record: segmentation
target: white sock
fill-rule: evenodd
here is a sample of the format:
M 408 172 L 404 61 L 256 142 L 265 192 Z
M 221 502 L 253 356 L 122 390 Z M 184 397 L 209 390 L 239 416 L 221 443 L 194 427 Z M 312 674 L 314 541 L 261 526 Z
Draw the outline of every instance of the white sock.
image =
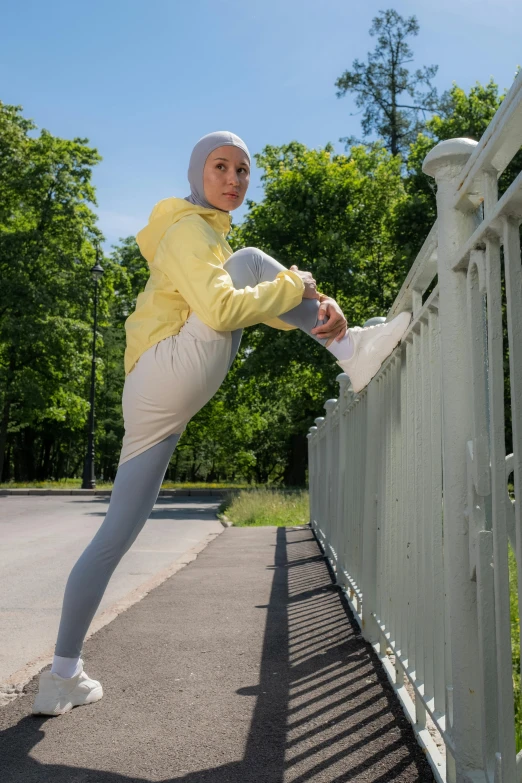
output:
M 349 328 L 343 338 L 339 341 L 334 340 L 326 349 L 330 352 L 339 360 L 346 360 L 352 358 L 354 351 L 354 344 Z
M 71 658 L 54 655 L 52 664 L 51 673 L 56 674 L 63 678 L 70 678 L 76 676 L 81 671 L 80 657 Z

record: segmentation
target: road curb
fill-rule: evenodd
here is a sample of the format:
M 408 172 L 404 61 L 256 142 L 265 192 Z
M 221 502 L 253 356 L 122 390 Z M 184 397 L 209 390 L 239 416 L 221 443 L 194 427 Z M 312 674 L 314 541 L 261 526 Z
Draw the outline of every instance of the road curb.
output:
M 110 497 L 112 492 L 110 489 L 99 490 L 71 489 L 36 489 L 30 488 L 22 489 L 0 489 L 0 497 L 5 496 L 27 496 L 31 495 L 42 496 L 78 496 L 101 497 Z M 232 493 L 241 491 L 235 488 L 214 489 L 196 488 L 192 489 L 162 489 L 159 493 L 159 497 L 212 497 L 223 498 Z

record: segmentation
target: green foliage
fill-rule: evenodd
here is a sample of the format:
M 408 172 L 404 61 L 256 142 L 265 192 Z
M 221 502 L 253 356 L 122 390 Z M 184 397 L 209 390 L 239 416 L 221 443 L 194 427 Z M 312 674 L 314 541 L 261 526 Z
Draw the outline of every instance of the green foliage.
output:
M 73 431 L 83 426 L 87 407 L 84 385 L 86 364 L 89 360 L 89 328 L 83 315 L 89 304 L 89 270 L 94 260 L 93 243 L 98 237 L 94 215 L 87 203 L 96 203 L 91 180 L 91 168 L 101 159 L 96 151 L 88 147 L 85 139 L 62 140 L 43 130 L 36 139 L 28 135 L 34 125 L 22 117 L 19 108 L 0 104 L 0 125 L 3 131 L 0 155 L 0 176 L 3 206 L 0 225 L 0 378 L 2 417 L 0 429 L 0 461 L 3 456 L 8 433 L 20 433 L 18 447 L 23 451 L 28 473 L 35 474 L 34 445 L 36 429 L 49 439 L 54 429 L 64 426 Z M 45 447 L 40 457 L 45 463 Z
M 89 274 L 100 237 L 90 205 L 96 204 L 90 175 L 100 156 L 84 140 L 62 141 L 43 130 L 36 139 L 29 135 L 35 128 L 15 107 L 2 107 L 1 120 L 5 129 L 0 155 L 4 168 L 4 197 L 10 208 L 0 226 L 0 262 L 5 285 L 1 293 L 0 360 L 6 465 L 4 480 L 34 480 L 79 475 L 84 455 L 91 354 L 93 285 Z M 352 323 L 387 312 L 405 272 L 397 264 L 393 237 L 396 208 L 405 197 L 399 163 L 381 146 L 355 147 L 349 155 L 334 155 L 331 145 L 316 151 L 296 142 L 280 147 L 267 146 L 257 159 L 264 171 L 265 197 L 262 203 L 250 202 L 246 223 L 233 229 L 232 244 L 260 246 L 284 262 L 313 270 L 324 292 L 337 297 Z M 296 331 L 284 332 L 260 326 L 245 331 L 239 355 L 220 390 L 187 427 L 168 471 L 173 480 L 239 481 L 304 485 L 306 478 L 307 430 L 328 396 L 333 395 L 338 367 L 323 347 Z M 97 476 L 104 480 L 114 478 L 123 432 L 121 397 L 123 386 L 124 323 L 148 277 L 148 267 L 133 238 L 126 238 L 102 262 L 105 272 L 100 283 L 99 331 L 97 338 L 96 434 Z
M 110 258 L 104 262 L 111 271 L 113 292 L 110 299 L 108 314 L 103 330 L 103 345 L 99 348 L 100 365 L 99 382 L 97 386 L 96 413 L 97 426 L 96 451 L 98 463 L 97 474 L 106 479 L 114 478 L 121 448 L 124 431 L 121 403 L 122 394 L 125 377 L 123 358 L 125 347 L 125 320 L 135 307 L 137 296 L 144 287 L 149 275 L 148 263 L 141 255 L 134 237 L 121 238 L 119 245 L 113 249 Z
M 405 19 L 394 10 L 390 9 L 379 13 L 373 20 L 369 35 L 377 37 L 377 43 L 373 52 L 368 53 L 367 64 L 355 59 L 352 65 L 353 70 L 344 72 L 335 83 L 338 88 L 337 96 L 342 97 L 348 93 L 354 93 L 356 106 L 364 109 L 361 125 L 365 138 L 375 132 L 383 141 L 386 147 L 394 155 L 404 152 L 423 127 L 426 114 L 437 108 L 437 92 L 431 83 L 437 72 L 438 66 L 426 66 L 411 73 L 406 66 L 412 61 L 413 53 L 406 39 L 418 35 L 419 25 L 415 15 Z M 345 138 L 348 147 L 354 143 L 354 138 Z M 422 86 L 428 89 L 424 92 L 420 91 Z
M 337 299 L 346 310 L 349 320 L 358 322 L 387 309 L 395 297 L 397 272 L 394 262 L 394 249 L 391 239 L 395 209 L 404 196 L 399 162 L 382 147 L 353 147 L 348 155 L 335 155 L 331 144 L 320 150 L 308 150 L 303 144 L 293 143 L 279 147 L 267 146 L 255 159 L 264 172 L 265 198 L 260 204 L 248 201 L 249 211 L 234 239 L 246 245 L 260 246 L 287 266 L 294 263 L 313 272 L 320 284 L 321 290 Z
M 422 173 L 422 164 L 427 154 L 438 142 L 452 138 L 465 137 L 479 141 L 499 107 L 506 93 L 500 94 L 498 86 L 492 78 L 485 86 L 477 82 L 467 93 L 455 83 L 441 98 L 438 111 L 427 121 L 425 131 L 417 136 L 416 140 L 409 147 L 404 183 L 407 198 L 402 201 L 397 211 L 396 231 L 394 240 L 401 251 L 402 264 L 406 267 L 410 267 L 436 218 L 436 191 L 433 179 Z M 522 154 L 518 153 L 504 173 L 499 182 L 499 190 L 502 194 L 522 168 Z
M 44 130 L 36 137 L 34 124 L 22 116 L 20 108 L 0 104 L 0 412 L 0 455 L 7 455 L 2 479 L 22 481 L 79 476 L 84 456 L 92 341 L 92 283 L 90 272 L 100 235 L 92 208 L 96 201 L 90 173 L 101 157 L 84 139 L 62 140 Z M 346 154 L 336 155 L 331 144 L 312 150 L 296 141 L 278 147 L 268 145 L 255 157 L 263 172 L 264 195 L 261 202 L 247 201 L 248 211 L 243 223 L 234 227 L 229 239 L 233 247 L 258 246 L 289 267 L 292 263 L 315 274 L 321 291 L 338 299 L 352 325 L 387 312 L 436 215 L 433 182 L 421 172 L 425 154 L 441 139 L 464 135 L 480 138 L 503 97 L 493 81 L 465 92 L 456 85 L 442 97 L 439 109 L 409 147 L 405 163 L 379 143 L 353 146 Z M 238 356 L 220 390 L 187 427 L 169 467 L 168 478 L 174 481 L 239 482 L 302 487 L 306 482 L 307 432 L 328 397 L 336 396 L 338 367 L 325 348 L 297 330 L 281 331 L 260 324 L 244 331 Z M 103 260 L 97 342 L 96 447 L 96 475 L 105 481 L 114 478 L 123 434 L 121 400 L 124 378 L 125 321 L 150 275 L 133 237 L 127 237 Z M 396 52 L 404 52 L 405 38 L 417 29 L 412 21 L 383 15 L 375 30 L 382 56 L 387 23 L 394 25 Z M 500 183 L 504 188 L 519 164 L 516 160 Z
M 399 161 L 381 147 L 354 147 L 349 155 L 334 155 L 331 145 L 313 151 L 296 142 L 280 147 L 267 146 L 255 159 L 263 170 L 264 198 L 260 203 L 248 202 L 249 210 L 242 225 L 235 228 L 231 241 L 236 246 L 258 246 L 287 266 L 293 264 L 312 272 L 318 281 L 321 291 L 336 298 L 346 313 L 349 323 L 360 323 L 372 316 L 385 314 L 394 299 L 406 271 L 397 264 L 393 236 L 396 209 L 405 197 Z M 270 479 L 292 485 L 302 485 L 305 480 L 308 429 L 322 408 L 325 398 L 337 392 L 335 378 L 341 370 L 322 346 L 298 331 L 281 332 L 262 325 L 245 330 L 242 347 L 243 354 L 238 373 L 239 383 L 236 393 L 249 400 L 247 405 L 270 424 L 255 448 L 259 481 Z
M 35 138 L 33 122 L 22 117 L 20 108 L 0 103 L 0 308 L 0 476 L 5 456 L 7 461 L 4 477 L 26 480 L 77 474 L 84 456 L 92 345 L 93 283 L 90 270 L 96 260 L 96 248 L 102 239 L 92 207 L 96 205 L 91 169 L 102 159 L 85 139 L 63 140 L 43 130 Z M 111 258 L 100 259 L 105 270 L 100 286 L 97 344 L 97 405 L 98 419 L 97 448 L 111 466 L 106 472 L 113 475 L 123 432 L 121 420 L 122 356 L 124 345 L 123 322 L 146 278 L 136 258 L 135 240 L 124 242 Z

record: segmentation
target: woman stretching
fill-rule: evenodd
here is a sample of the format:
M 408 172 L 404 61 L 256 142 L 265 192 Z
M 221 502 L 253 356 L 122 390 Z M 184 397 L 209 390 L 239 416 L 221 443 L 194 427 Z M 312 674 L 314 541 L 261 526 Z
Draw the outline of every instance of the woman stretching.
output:
M 126 324 L 125 381 L 122 400 L 125 431 L 120 459 L 107 514 L 98 531 L 72 569 L 66 585 L 58 636 L 52 668 L 42 672 L 32 714 L 58 715 L 103 697 L 102 685 L 86 675 L 80 655 L 85 637 L 113 572 L 142 529 L 156 501 L 170 458 L 188 422 L 218 391 L 237 352 L 244 327 L 262 323 L 281 329 L 299 328 L 325 347 L 349 376 L 356 393 L 368 383 L 403 336 L 412 316 L 403 312 L 388 323 L 368 328 L 347 328 L 345 317 L 335 301 L 318 293 L 313 276 L 293 266 L 289 270 L 261 250 L 247 247 L 233 253 L 226 240 L 231 222 L 229 212 L 242 204 L 249 184 L 250 156 L 244 141 L 230 132 L 216 132 L 201 138 L 192 152 L 188 174 L 192 194 L 186 198 L 168 198 L 155 205 L 146 227 L 137 236 L 138 245 L 150 268 L 150 278 Z

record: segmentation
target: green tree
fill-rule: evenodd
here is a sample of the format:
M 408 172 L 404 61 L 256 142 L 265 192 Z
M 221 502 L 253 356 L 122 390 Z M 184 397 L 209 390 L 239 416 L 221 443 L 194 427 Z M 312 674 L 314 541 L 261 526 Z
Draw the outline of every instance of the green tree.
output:
M 8 434 L 17 435 L 12 447 L 19 451 L 24 475 L 31 479 L 48 464 L 53 430 L 64 426 L 76 431 L 84 425 L 87 406 L 85 385 L 88 372 L 90 333 L 88 318 L 91 292 L 89 270 L 94 262 L 94 244 L 100 236 L 95 224 L 96 217 L 87 204 L 96 203 L 91 178 L 92 167 L 101 159 L 96 150 L 88 147 L 86 139 L 62 140 L 43 130 L 37 138 L 28 136 L 34 125 L 22 117 L 20 107 L 0 105 L 1 142 L 0 147 L 0 177 L 3 208 L 0 214 L 0 384 L 1 421 L 0 426 L 0 476 L 3 466 Z M 39 454 L 34 445 L 40 432 Z M 102 297 L 102 314 L 107 297 Z
M 249 210 L 242 225 L 235 228 L 231 239 L 233 246 L 258 246 L 287 266 L 294 264 L 313 273 L 321 291 L 337 299 L 352 324 L 362 322 L 371 316 L 384 314 L 392 303 L 406 272 L 397 262 L 393 235 L 396 209 L 405 197 L 401 178 L 400 161 L 382 147 L 353 147 L 349 155 L 335 155 L 331 144 L 320 150 L 310 150 L 296 141 L 280 147 L 267 146 L 255 159 L 263 170 L 264 198 L 261 203 L 247 202 Z M 304 484 L 306 464 L 306 432 L 327 396 L 336 391 L 335 378 L 340 371 L 330 354 L 309 337 L 297 331 L 285 332 L 262 326 L 246 329 L 243 339 L 244 360 L 239 369 L 240 395 L 255 377 L 249 394 L 250 404 L 271 425 L 254 446 L 258 469 L 266 476 L 293 485 Z
M 407 198 L 402 201 L 397 210 L 395 242 L 400 250 L 403 265 L 408 268 L 414 260 L 436 218 L 436 189 L 433 180 L 422 172 L 423 161 L 430 150 L 441 141 L 453 138 L 466 137 L 479 141 L 492 120 L 507 92 L 500 93 L 498 84 L 491 78 L 485 86 L 478 82 L 467 92 L 456 84 L 442 95 L 438 111 L 427 121 L 425 129 L 409 147 L 404 183 Z M 499 191 L 503 192 L 522 168 L 522 156 L 519 152 L 499 180 Z
M 103 341 L 100 356 L 101 360 L 100 383 L 97 388 L 96 415 L 96 449 L 98 474 L 106 480 L 114 478 L 119 458 L 124 431 L 121 400 L 125 376 L 124 370 L 125 334 L 125 320 L 134 309 L 138 294 L 143 290 L 149 276 L 149 266 L 141 254 L 133 236 L 119 239 L 106 263 L 112 271 L 114 292 L 110 299 L 106 326 L 102 329 Z
M 400 161 L 394 158 L 382 147 L 353 147 L 348 155 L 336 155 L 329 143 L 324 149 L 310 150 L 296 141 L 280 147 L 267 146 L 255 159 L 263 170 L 264 200 L 258 204 L 248 200 L 249 210 L 242 225 L 234 230 L 231 240 L 233 245 L 257 245 L 288 266 L 294 263 L 314 274 L 321 290 L 337 299 L 351 322 L 360 322 L 373 315 L 379 315 L 389 307 L 397 289 L 397 280 L 406 270 L 396 268 L 393 235 L 395 212 L 405 196 L 401 178 Z
M 346 70 L 336 81 L 337 97 L 342 97 L 349 93 L 354 93 L 356 106 L 365 110 L 361 122 L 364 138 L 375 132 L 393 156 L 404 152 L 422 128 L 426 115 L 437 107 L 437 92 L 431 83 L 439 67 L 434 65 L 421 68 L 412 73 L 406 66 L 412 61 L 413 53 L 406 39 L 418 35 L 419 25 L 415 15 L 405 19 L 394 10 L 381 11 L 373 20 L 369 35 L 377 37 L 377 44 L 373 52 L 368 53 L 366 63 L 356 60 L 352 63 L 352 71 Z M 354 143 L 354 137 L 342 138 L 348 146 Z M 428 90 L 420 91 L 423 86 Z
M 438 142 L 453 138 L 465 137 L 479 141 L 487 129 L 508 91 L 500 93 L 498 84 L 492 79 L 485 85 L 478 82 L 467 92 L 456 84 L 442 96 L 439 110 L 427 123 L 425 133 L 420 134 L 411 146 L 407 164 L 407 175 L 405 179 L 405 187 L 408 198 L 401 202 L 397 211 L 395 239 L 405 265 L 411 265 L 436 218 L 436 189 L 432 179 L 422 172 L 422 164 L 427 154 Z M 504 340 L 505 350 L 504 361 L 506 444 L 507 452 L 511 450 L 512 446 L 508 343 L 506 328 L 504 324 Z M 519 151 L 499 179 L 499 193 L 503 194 L 522 169 L 522 151 Z M 505 301 L 503 292 L 503 308 L 505 314 Z

